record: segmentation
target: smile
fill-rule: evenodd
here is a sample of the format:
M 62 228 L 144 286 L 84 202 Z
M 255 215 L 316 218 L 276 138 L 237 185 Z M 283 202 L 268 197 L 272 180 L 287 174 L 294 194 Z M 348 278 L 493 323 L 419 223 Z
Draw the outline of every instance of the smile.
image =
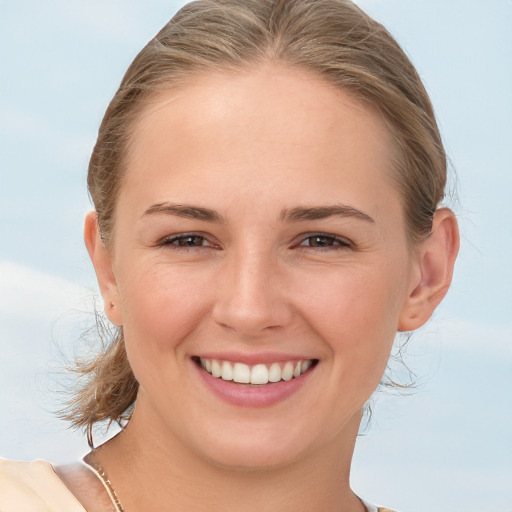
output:
M 282 381 L 288 381 L 298 377 L 306 372 L 316 361 L 311 359 L 300 361 L 275 362 L 269 365 L 263 364 L 257 364 L 252 366 L 239 362 L 234 362 L 211 359 L 201 357 L 198 360 L 201 367 L 212 376 L 227 381 L 231 381 L 243 384 L 264 385 L 270 383 L 276 383 Z

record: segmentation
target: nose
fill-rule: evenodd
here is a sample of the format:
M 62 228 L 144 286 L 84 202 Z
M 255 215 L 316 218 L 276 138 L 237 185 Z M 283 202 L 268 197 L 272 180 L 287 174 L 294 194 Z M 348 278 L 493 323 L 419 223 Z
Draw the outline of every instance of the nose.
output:
M 293 316 L 293 309 L 287 298 L 286 278 L 277 261 L 270 255 L 253 251 L 240 255 L 236 255 L 224 262 L 224 266 L 217 279 L 218 292 L 217 297 L 213 310 L 213 320 L 223 328 L 249 338 L 257 337 L 289 325 Z

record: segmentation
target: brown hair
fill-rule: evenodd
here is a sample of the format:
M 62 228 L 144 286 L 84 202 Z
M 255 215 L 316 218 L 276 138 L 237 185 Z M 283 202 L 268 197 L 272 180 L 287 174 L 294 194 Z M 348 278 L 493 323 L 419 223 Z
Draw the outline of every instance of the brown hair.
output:
M 139 53 L 126 73 L 104 116 L 89 165 L 88 186 L 98 217 L 99 232 L 107 249 L 112 238 L 114 209 L 123 178 L 126 150 L 136 116 L 144 107 L 148 98 L 164 90 L 185 85 L 192 74 L 218 70 L 242 71 L 264 62 L 272 61 L 311 72 L 369 104 L 380 112 L 396 144 L 398 156 L 393 177 L 402 196 L 408 233 L 411 243 L 416 243 L 429 235 L 435 210 L 443 198 L 446 179 L 446 158 L 430 100 L 414 67 L 398 44 L 384 27 L 372 19 L 349 0 L 199 0 L 186 5 Z M 135 400 L 138 385 L 127 361 L 121 329 L 111 344 L 91 362 L 80 365 L 77 371 L 85 378 L 65 416 L 76 426 L 86 428 L 90 438 L 93 424 L 102 420 L 119 421 L 128 417 Z

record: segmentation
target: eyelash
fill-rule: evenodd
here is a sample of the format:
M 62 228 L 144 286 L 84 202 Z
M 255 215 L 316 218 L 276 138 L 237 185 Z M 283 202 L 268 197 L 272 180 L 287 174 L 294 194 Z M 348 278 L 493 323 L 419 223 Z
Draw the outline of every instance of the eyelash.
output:
M 350 249 L 354 249 L 354 244 L 345 238 L 335 235 L 320 232 L 318 233 L 309 233 L 301 235 L 301 242 L 292 246 L 295 248 L 301 248 L 308 250 L 324 252 Z M 184 251 L 196 251 L 202 248 L 218 248 L 218 246 L 208 241 L 208 238 L 204 235 L 196 233 L 184 233 L 167 237 L 157 244 L 162 247 L 166 247 L 173 250 Z M 210 245 L 180 245 L 179 242 L 188 239 L 199 239 L 203 242 L 206 241 Z M 327 244 L 323 246 L 302 245 L 306 242 L 314 238 L 327 240 Z
M 329 251 L 338 250 L 354 249 L 354 244 L 347 239 L 336 235 L 324 233 L 318 232 L 320 233 L 309 233 L 305 235 L 302 235 L 303 239 L 302 242 L 297 245 L 297 247 L 303 247 L 310 250 L 325 252 Z M 307 246 L 301 245 L 305 242 L 314 238 L 318 238 L 325 239 L 331 242 L 331 245 L 319 246 Z
M 164 238 L 159 245 L 163 247 L 167 247 L 176 250 L 181 250 L 190 251 L 197 250 L 204 247 L 212 248 L 216 248 L 215 244 L 210 243 L 209 245 L 179 245 L 179 243 L 173 243 L 183 240 L 195 238 L 196 239 L 200 239 L 203 241 L 208 241 L 207 237 L 201 234 L 195 233 L 184 233 Z

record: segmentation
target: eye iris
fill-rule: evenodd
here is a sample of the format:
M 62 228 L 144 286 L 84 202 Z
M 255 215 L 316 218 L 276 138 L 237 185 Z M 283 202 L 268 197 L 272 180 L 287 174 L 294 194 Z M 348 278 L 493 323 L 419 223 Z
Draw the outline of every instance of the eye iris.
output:
M 200 246 L 203 244 L 203 237 L 198 236 L 194 236 L 190 236 L 182 237 L 178 239 L 178 245 L 181 246 L 191 247 Z
M 332 246 L 334 243 L 333 239 L 328 237 L 322 236 L 312 236 L 314 237 L 310 237 L 310 241 L 309 243 L 311 247 L 321 247 Z

